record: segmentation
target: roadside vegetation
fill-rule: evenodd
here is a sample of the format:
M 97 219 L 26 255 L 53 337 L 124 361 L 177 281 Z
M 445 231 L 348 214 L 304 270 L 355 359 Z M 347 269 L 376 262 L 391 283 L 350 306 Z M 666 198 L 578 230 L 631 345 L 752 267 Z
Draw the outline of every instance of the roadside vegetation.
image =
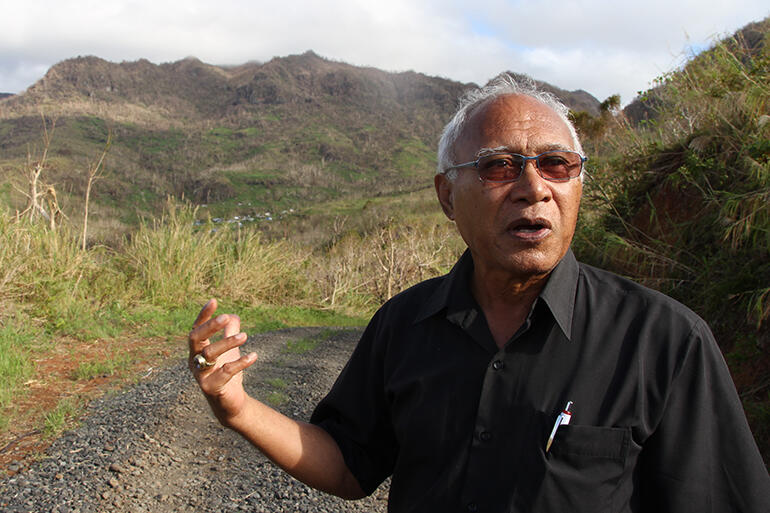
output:
M 656 87 L 642 95 L 645 117 L 632 122 L 620 113 L 594 123 L 590 142 L 597 157 L 590 163 L 593 179 L 587 182 L 590 215 L 584 216 L 575 246 L 583 260 L 612 270 L 671 295 L 691 307 L 710 324 L 725 355 L 765 461 L 770 463 L 770 266 L 770 45 L 769 18 L 691 59 L 684 68 L 659 77 Z
M 436 214 L 398 221 L 388 216 L 362 222 L 345 211 L 326 221 L 333 227 L 323 239 L 317 232 L 304 245 L 285 238 L 269 238 L 254 227 L 221 226 L 202 219 L 198 209 L 186 203 L 169 200 L 163 213 L 157 219 L 143 221 L 135 231 L 112 245 L 82 245 L 66 222 L 52 229 L 41 217 L 16 217 L 5 211 L 0 217 L 0 322 L 0 425 L 8 429 L 21 414 L 19 398 L 28 392 L 28 385 L 45 379 L 37 362 L 69 345 L 90 347 L 84 354 L 62 353 L 72 364 L 65 376 L 74 382 L 128 376 L 137 361 L 147 362 L 148 354 L 120 351 L 120 340 L 168 339 L 172 357 L 184 355 L 184 336 L 201 305 L 211 296 L 221 299 L 221 311 L 238 311 L 245 331 L 251 333 L 294 326 L 347 326 L 364 324 L 377 306 L 395 293 L 423 279 L 449 271 L 461 248 L 451 225 Z M 65 425 L 65 419 L 78 411 L 79 400 L 65 396 L 49 405 L 52 410 L 39 412 L 43 432 L 50 434 Z M 404 212 L 421 209 L 431 200 L 428 189 L 395 202 Z M 302 352 L 317 341 L 304 341 L 287 348 L 287 352 Z M 380 207 L 364 204 L 358 208 L 379 213 Z
M 20 418 L 28 428 L 55 435 L 81 409 L 78 387 L 60 384 L 135 378 L 139 365 L 185 354 L 184 336 L 201 305 L 210 297 L 220 298 L 223 311 L 237 311 L 247 332 L 311 325 L 338 326 L 363 325 L 381 302 L 418 281 L 447 272 L 463 249 L 462 242 L 435 205 L 425 144 L 414 138 L 400 144 L 393 159 L 410 174 L 409 183 L 417 183 L 417 172 L 423 172 L 425 188 L 389 186 L 384 194 L 356 192 L 339 198 L 328 178 L 309 163 L 293 166 L 295 175 L 280 174 L 283 185 L 302 179 L 298 173 L 309 173 L 309 189 L 329 189 L 297 214 L 262 224 L 223 223 L 214 216 L 249 200 L 244 196 L 206 207 L 171 198 L 156 216 L 139 220 L 126 232 L 125 217 L 111 238 L 101 204 L 101 236 L 86 239 L 79 211 L 63 213 L 53 221 L 36 214 L 17 215 L 9 209 L 0 213 L 0 448 L 17 435 Z M 766 19 L 757 29 L 763 36 L 749 44 L 741 38 L 726 39 L 693 59 L 681 69 L 665 75 L 641 99 L 645 115 L 632 119 L 619 110 L 619 97 L 607 98 L 598 116 L 574 113 L 590 158 L 584 205 L 574 245 L 581 260 L 612 270 L 667 293 L 684 302 L 710 323 L 724 352 L 766 462 L 770 462 L 770 156 L 770 50 Z M 52 357 L 70 364 L 59 383 L 60 392 L 33 416 L 20 410 L 42 381 Z M 240 174 L 239 191 L 256 184 L 270 184 L 279 177 L 262 171 Z M 342 142 L 320 147 L 320 165 L 328 170 L 339 162 Z M 28 174 L 44 159 L 37 157 L 17 160 L 18 170 Z M 181 135 L 158 139 L 158 154 L 163 156 Z M 286 347 L 287 354 L 304 351 L 317 341 L 307 339 Z M 285 401 L 282 382 L 271 383 L 274 404 Z M 206 137 L 215 142 L 238 134 L 214 128 Z M 110 140 L 106 127 L 96 126 L 102 146 Z M 50 213 L 57 197 L 42 194 Z M 337 137 L 318 128 L 318 140 Z M 11 193 L 1 185 L 0 201 Z

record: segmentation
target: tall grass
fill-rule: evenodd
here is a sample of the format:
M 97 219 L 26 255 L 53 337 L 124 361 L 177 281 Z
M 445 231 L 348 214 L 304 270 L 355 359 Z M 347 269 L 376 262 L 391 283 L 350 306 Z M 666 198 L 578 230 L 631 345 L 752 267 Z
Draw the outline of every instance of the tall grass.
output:
M 98 246 L 80 249 L 76 234 L 23 221 L 11 222 L 8 216 L 0 216 L 0 236 L 5 242 L 0 248 L 0 301 L 5 305 L 0 320 L 14 312 L 25 313 L 53 332 L 69 329 L 64 326 L 79 314 L 125 316 L 128 308 L 148 305 L 156 307 L 183 308 L 211 296 L 227 298 L 230 303 L 246 305 L 295 305 L 328 309 L 340 308 L 353 313 L 369 313 L 373 307 L 412 284 L 448 271 L 462 249 L 450 223 L 436 224 L 432 219 L 404 221 L 388 219 L 364 232 L 353 230 L 335 235 L 329 243 L 320 247 L 304 247 L 285 239 L 267 240 L 257 230 L 223 227 L 211 224 L 195 225 L 196 210 L 191 206 L 170 201 L 164 213 L 156 220 L 144 223 L 117 248 Z
M 770 83 L 769 79 L 770 47 L 749 49 L 734 39 L 721 42 L 680 70 L 661 77 L 660 87 L 650 94 L 657 98 L 654 118 L 638 127 L 615 131 L 610 139 L 616 150 L 596 173 L 598 184 L 605 196 L 605 215 L 585 224 L 579 244 L 587 257 L 631 275 L 680 298 L 710 320 L 721 336 L 723 346 L 729 350 L 747 332 L 765 340 L 770 314 Z M 739 316 L 725 315 L 726 305 Z
M 103 247 L 96 247 L 84 252 L 78 247 L 76 234 L 69 232 L 65 227 L 58 230 L 50 230 L 45 227 L 23 219 L 14 223 L 6 216 L 0 216 L 0 239 L 3 243 L 0 247 L 0 304 L 3 308 L 0 318 L 25 316 L 34 324 L 66 331 L 76 336 L 83 319 L 99 309 L 101 300 L 116 287 L 109 278 L 109 270 L 103 269 L 103 264 L 109 256 Z
M 595 181 L 587 183 L 588 201 L 597 206 L 600 213 L 583 219 L 575 245 L 581 258 L 625 274 L 678 298 L 709 321 L 725 354 L 765 459 L 770 458 L 770 438 L 765 427 L 770 421 L 770 42 L 766 37 L 763 45 L 747 46 L 738 38 L 721 41 L 679 70 L 660 77 L 659 86 L 647 94 L 653 109 L 651 118 L 635 128 L 618 122 L 605 140 L 605 157 L 594 166 Z
M 42 223 L 35 223 L 0 214 L 0 340 L 0 414 L 4 412 L 34 370 L 33 360 L 38 352 L 74 337 L 85 341 L 122 335 L 153 336 L 169 332 L 184 333 L 201 303 L 210 297 L 219 297 L 230 307 L 253 313 L 246 326 L 265 328 L 310 323 L 347 325 L 359 318 L 368 317 L 381 302 L 417 281 L 446 272 L 459 254 L 458 243 L 453 241 L 451 225 L 416 218 L 411 222 L 388 220 L 370 225 L 367 230 L 354 229 L 335 233 L 327 244 L 302 246 L 285 239 L 268 240 L 255 229 L 242 229 L 195 222 L 197 210 L 189 205 L 169 201 L 161 217 L 144 223 L 116 247 L 93 246 L 83 249 L 78 243 L 78 235 L 65 226 L 52 230 Z M 114 372 L 115 367 L 128 365 L 117 357 L 101 361 L 85 361 L 73 372 L 72 379 L 82 379 Z
M 310 292 L 302 268 L 307 265 L 307 252 L 284 241 L 265 242 L 257 231 L 215 227 L 211 224 L 195 227 L 196 210 L 192 207 L 169 202 L 163 217 L 150 223 L 144 222 L 126 244 L 117 261 L 138 298 L 163 306 L 185 305 L 191 298 L 224 297 L 233 302 L 244 304 L 307 304 L 310 300 Z
M 396 293 L 422 280 L 447 273 L 461 252 L 461 242 L 454 229 L 449 223 L 436 224 L 429 217 L 422 219 L 416 218 L 407 223 L 403 220 L 388 219 L 381 225 L 366 233 L 350 232 L 343 235 L 327 249 L 313 258 L 317 265 L 312 266 L 313 283 L 319 290 L 321 302 L 327 306 L 370 312 Z
M 33 366 L 28 347 L 35 332 L 28 329 L 23 329 L 7 321 L 4 325 L 0 325 L 0 429 L 6 427 L 7 421 L 4 411 L 11 403 L 18 389 L 33 372 Z

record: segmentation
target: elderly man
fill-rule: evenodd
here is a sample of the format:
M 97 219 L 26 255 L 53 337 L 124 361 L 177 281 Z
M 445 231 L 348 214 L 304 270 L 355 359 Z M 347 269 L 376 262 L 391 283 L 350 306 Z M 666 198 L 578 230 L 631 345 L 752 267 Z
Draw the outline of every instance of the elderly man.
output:
M 311 486 L 351 499 L 371 493 L 387 476 L 392 476 L 388 511 L 553 512 L 770 511 L 770 479 L 755 445 L 724 362 L 706 324 L 686 307 L 660 294 L 603 271 L 578 263 L 569 248 L 578 216 L 585 158 L 565 107 L 549 96 L 502 76 L 487 87 L 468 94 L 442 135 L 435 186 L 442 209 L 454 223 L 469 248 L 448 275 L 423 282 L 391 299 L 374 316 L 332 390 L 317 407 L 309 424 L 289 419 L 246 395 L 241 384 L 241 372 L 255 361 L 256 354 L 240 356 L 237 348 L 247 339 L 234 315 L 212 317 L 217 305 L 212 301 L 203 308 L 190 335 L 191 367 L 218 420 L 242 434 L 282 468 Z M 207 339 L 222 329 L 226 337 L 211 345 Z

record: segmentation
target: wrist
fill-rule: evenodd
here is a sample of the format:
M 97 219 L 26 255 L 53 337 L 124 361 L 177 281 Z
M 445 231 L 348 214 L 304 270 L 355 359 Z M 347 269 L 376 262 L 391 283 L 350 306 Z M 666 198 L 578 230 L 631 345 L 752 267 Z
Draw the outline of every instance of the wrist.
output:
M 219 420 L 226 427 L 242 434 L 247 430 L 249 426 L 253 424 L 256 418 L 256 410 L 255 405 L 261 404 L 247 395 L 242 406 L 237 412 L 223 415 Z

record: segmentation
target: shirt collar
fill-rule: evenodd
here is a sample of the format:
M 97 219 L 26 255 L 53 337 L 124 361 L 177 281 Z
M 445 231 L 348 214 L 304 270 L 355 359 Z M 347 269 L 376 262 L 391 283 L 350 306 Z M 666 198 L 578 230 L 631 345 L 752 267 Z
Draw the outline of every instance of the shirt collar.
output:
M 472 257 L 469 250 L 466 250 L 446 277 L 423 305 L 414 321 L 419 322 L 438 313 L 443 309 L 447 307 L 447 316 L 458 315 L 475 315 L 476 301 L 471 297 L 469 280 L 473 267 Z M 567 253 L 552 271 L 546 284 L 539 296 L 548 307 L 557 323 L 566 337 L 570 340 L 575 297 L 579 272 L 579 267 L 572 250 L 568 249 Z M 466 322 L 473 320 L 465 318 Z
M 473 269 L 473 263 L 470 250 L 466 249 L 465 251 L 449 273 L 442 279 L 438 287 L 423 305 L 415 319 L 415 322 L 420 322 L 438 313 L 443 309 L 453 303 L 457 303 L 456 299 L 461 298 L 465 301 L 470 301 L 469 306 L 476 304 L 470 293 L 469 278 Z M 454 298 L 456 301 L 449 301 Z
M 579 272 L 578 263 L 571 249 L 568 249 L 567 253 L 552 271 L 546 284 L 539 297 L 546 303 L 557 323 L 568 340 L 571 340 L 571 331 Z

